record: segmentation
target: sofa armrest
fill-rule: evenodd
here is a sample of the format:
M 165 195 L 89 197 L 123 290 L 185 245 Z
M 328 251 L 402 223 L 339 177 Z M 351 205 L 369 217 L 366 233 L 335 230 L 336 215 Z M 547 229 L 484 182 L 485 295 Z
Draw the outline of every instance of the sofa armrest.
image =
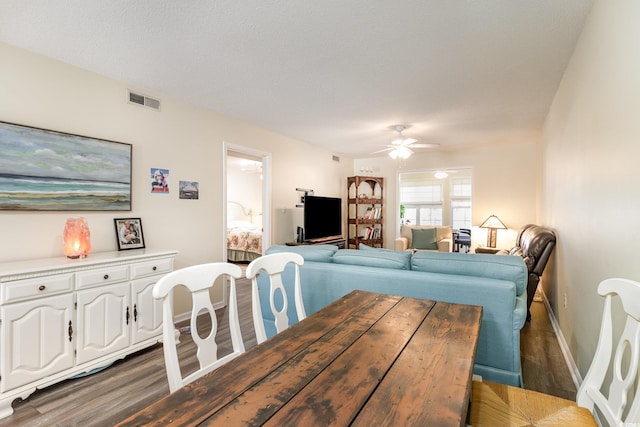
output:
M 395 239 L 394 244 L 394 250 L 397 251 L 404 251 L 408 249 L 408 239 L 405 237 L 400 237 Z
M 454 240 L 446 238 L 448 239 L 443 239 L 441 240 L 437 243 L 439 252 L 453 252 L 453 241 Z

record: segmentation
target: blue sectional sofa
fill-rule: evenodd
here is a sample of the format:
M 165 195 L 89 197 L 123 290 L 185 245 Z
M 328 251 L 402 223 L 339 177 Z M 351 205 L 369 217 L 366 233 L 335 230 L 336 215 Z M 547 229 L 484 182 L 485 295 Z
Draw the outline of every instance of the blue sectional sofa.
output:
M 328 245 L 309 246 L 272 246 L 265 253 L 294 252 L 301 254 L 306 261 L 300 268 L 303 298 L 307 316 L 356 289 L 449 302 L 483 306 L 483 316 L 474 372 L 489 380 L 511 385 L 522 386 L 520 355 L 520 330 L 525 322 L 527 312 L 526 301 L 527 269 L 522 258 L 479 254 L 431 252 L 399 252 L 386 249 L 377 249 L 361 246 L 362 250 L 342 249 Z M 268 308 L 268 285 L 264 278 L 259 278 L 260 297 L 267 336 L 275 335 L 274 320 Z M 284 272 L 286 284 L 292 286 L 293 267 Z M 297 321 L 294 306 L 289 304 L 288 315 L 293 322 Z

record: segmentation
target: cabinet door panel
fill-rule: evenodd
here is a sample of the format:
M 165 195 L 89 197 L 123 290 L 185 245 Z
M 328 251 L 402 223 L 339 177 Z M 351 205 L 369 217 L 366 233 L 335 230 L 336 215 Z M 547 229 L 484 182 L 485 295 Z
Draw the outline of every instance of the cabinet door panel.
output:
M 132 344 L 152 338 L 161 336 L 162 332 L 162 304 L 161 300 L 156 300 L 151 293 L 154 285 L 161 276 L 156 276 L 149 278 L 136 280 L 132 282 L 132 293 L 134 312 L 135 313 L 132 332 Z
M 132 315 L 129 305 L 129 283 L 115 285 L 78 292 L 77 301 L 77 310 L 79 331 L 77 353 L 78 363 L 83 363 L 124 348 L 128 347 L 130 335 L 129 331 Z M 129 318 L 127 323 L 127 312 L 129 312 Z
M 73 294 L 68 294 L 11 305 L 2 308 L 2 334 L 3 338 L 1 359 L 2 371 L 1 392 L 6 391 L 71 367 L 74 365 L 73 344 L 69 339 L 69 324 L 73 318 Z M 76 327 L 72 323 L 72 328 L 75 332 Z

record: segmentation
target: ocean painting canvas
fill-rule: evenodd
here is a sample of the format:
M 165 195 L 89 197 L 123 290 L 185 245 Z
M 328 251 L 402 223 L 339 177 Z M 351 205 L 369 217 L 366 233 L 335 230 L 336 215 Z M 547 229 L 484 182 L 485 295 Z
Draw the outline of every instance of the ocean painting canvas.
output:
M 131 211 L 131 166 L 132 146 L 128 144 L 8 123 L 0 121 L 0 210 L 91 211 Z

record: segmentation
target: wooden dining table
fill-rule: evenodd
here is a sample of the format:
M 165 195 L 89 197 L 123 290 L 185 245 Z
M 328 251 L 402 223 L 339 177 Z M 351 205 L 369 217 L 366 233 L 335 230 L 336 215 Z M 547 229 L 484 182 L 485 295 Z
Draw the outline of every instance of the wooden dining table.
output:
M 253 425 L 292 426 L 465 426 L 471 390 L 473 368 L 483 307 L 411 298 L 356 290 L 336 301 L 190 384 L 159 400 L 118 424 L 120 426 L 163 425 L 188 426 L 203 425 L 226 426 Z

